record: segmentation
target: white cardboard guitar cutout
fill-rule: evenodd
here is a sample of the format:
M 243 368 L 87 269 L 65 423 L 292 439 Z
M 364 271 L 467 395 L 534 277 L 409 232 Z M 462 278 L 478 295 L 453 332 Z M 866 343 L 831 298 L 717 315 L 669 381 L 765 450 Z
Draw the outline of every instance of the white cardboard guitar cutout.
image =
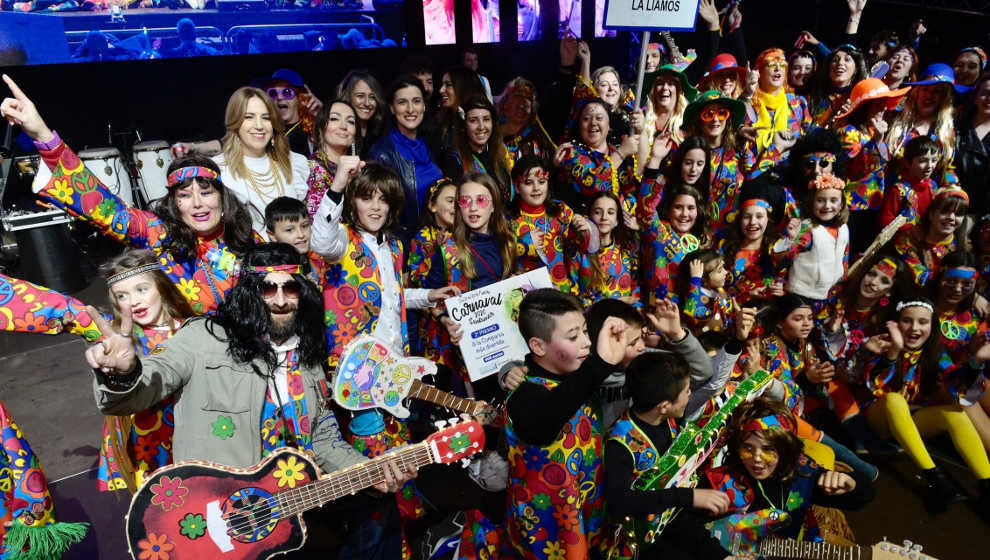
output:
M 401 402 L 408 395 L 413 381 L 421 379 L 425 375 L 434 375 L 437 370 L 436 365 L 428 359 L 417 357 L 409 357 L 369 335 L 361 335 L 347 344 L 339 361 L 334 380 L 334 399 L 345 409 L 357 411 L 380 408 L 399 418 L 407 418 L 410 412 Z

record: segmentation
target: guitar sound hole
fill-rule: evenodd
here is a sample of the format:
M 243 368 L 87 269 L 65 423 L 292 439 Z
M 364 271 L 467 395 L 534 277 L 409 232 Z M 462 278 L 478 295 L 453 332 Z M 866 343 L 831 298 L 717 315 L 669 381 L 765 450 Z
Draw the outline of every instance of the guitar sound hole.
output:
M 245 488 L 236 492 L 227 498 L 222 507 L 233 539 L 247 543 L 260 541 L 270 535 L 277 525 L 280 519 L 280 508 L 274 497 L 265 490 L 258 488 Z

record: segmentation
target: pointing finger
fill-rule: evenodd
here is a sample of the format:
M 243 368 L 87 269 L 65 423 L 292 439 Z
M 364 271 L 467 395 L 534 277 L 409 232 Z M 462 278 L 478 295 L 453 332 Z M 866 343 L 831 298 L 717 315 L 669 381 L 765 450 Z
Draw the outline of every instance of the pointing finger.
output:
M 7 74 L 3 74 L 2 78 L 16 98 L 21 101 L 29 101 L 29 99 L 17 84 Z

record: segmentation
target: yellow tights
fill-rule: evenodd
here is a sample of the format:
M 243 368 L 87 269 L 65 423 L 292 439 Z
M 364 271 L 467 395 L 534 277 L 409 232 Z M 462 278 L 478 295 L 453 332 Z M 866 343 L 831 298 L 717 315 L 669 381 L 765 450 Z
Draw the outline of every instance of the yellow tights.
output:
M 990 478 L 990 462 L 979 435 L 963 408 L 957 405 L 944 405 L 923 407 L 912 414 L 906 400 L 898 393 L 888 393 L 876 401 L 867 411 L 867 419 L 872 429 L 881 437 L 888 437 L 892 435 L 911 457 L 920 469 L 926 470 L 936 467 L 923 442 L 922 436 L 930 436 L 944 432 L 948 432 L 956 449 L 978 479 Z

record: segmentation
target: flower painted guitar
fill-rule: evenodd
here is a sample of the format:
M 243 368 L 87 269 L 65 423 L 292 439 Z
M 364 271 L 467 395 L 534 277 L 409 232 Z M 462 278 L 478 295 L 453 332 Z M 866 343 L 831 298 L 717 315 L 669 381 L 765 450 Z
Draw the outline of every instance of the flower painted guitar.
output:
M 496 412 L 487 402 L 461 398 L 421 382 L 422 376 L 435 374 L 437 370 L 433 362 L 424 358 L 405 356 L 370 335 L 362 335 L 351 341 L 343 351 L 334 378 L 333 399 L 344 409 L 359 411 L 378 407 L 398 418 L 407 418 L 410 412 L 402 403 L 405 398 L 418 398 L 460 412 L 465 412 L 487 423 Z
M 383 464 L 393 460 L 403 471 L 408 466 L 420 467 L 434 463 L 455 463 L 484 449 L 484 431 L 478 422 L 470 421 L 453 425 L 429 436 L 426 440 L 322 477 L 316 464 L 309 456 L 293 449 L 280 449 L 252 468 L 240 469 L 197 461 L 177 463 L 155 471 L 134 495 L 127 515 L 126 528 L 130 553 L 134 559 L 165 558 L 172 560 L 229 559 L 234 560 L 262 559 L 301 548 L 307 538 L 302 513 L 336 499 L 370 487 L 385 480 Z

